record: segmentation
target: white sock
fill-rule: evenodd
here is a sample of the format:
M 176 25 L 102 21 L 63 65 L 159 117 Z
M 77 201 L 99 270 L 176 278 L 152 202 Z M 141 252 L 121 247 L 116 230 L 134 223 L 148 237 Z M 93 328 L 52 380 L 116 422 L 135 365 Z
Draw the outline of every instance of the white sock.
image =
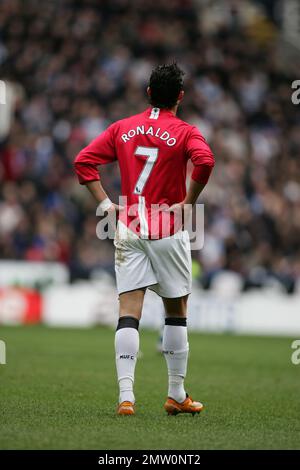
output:
M 117 374 L 119 386 L 119 403 L 126 401 L 135 402 L 135 399 L 133 391 L 135 366 L 139 349 L 139 333 L 137 328 L 132 326 L 128 327 L 127 326 L 129 319 L 134 320 L 138 323 L 139 322 L 132 317 L 121 317 L 118 328 L 115 335 L 115 342 L 116 362 Z M 120 328 L 120 324 L 125 326 Z
M 187 334 L 186 320 L 178 317 L 167 318 L 163 334 L 163 351 L 167 362 L 169 382 L 168 392 L 168 396 L 179 402 L 183 402 L 186 398 L 186 394 L 184 386 L 184 379 L 186 375 L 189 348 Z

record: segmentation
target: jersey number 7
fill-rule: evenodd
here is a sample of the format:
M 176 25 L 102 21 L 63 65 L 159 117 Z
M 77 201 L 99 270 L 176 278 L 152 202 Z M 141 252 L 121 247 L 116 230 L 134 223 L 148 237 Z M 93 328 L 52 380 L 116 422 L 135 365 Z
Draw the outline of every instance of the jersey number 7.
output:
M 142 194 L 145 185 L 150 175 L 154 165 L 158 157 L 159 149 L 150 147 L 137 146 L 135 153 L 135 156 L 146 156 L 146 161 L 144 167 L 140 174 L 134 189 L 134 194 L 138 194 L 138 195 Z

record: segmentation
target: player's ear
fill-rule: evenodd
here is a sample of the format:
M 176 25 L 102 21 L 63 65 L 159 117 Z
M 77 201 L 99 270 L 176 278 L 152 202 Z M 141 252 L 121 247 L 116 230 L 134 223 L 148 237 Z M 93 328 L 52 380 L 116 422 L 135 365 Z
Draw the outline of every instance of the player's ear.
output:
M 151 96 L 151 90 L 149 86 L 147 88 L 147 94 L 150 99 Z
M 178 99 L 178 103 L 181 102 L 184 96 L 184 90 L 182 90 L 179 92 Z

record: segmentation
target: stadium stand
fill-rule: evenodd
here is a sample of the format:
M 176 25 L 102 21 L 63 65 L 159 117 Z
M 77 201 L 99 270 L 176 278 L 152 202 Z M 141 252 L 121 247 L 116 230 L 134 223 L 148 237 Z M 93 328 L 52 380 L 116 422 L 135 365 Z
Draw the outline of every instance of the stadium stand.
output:
M 80 149 L 113 121 L 142 110 L 147 106 L 145 89 L 151 68 L 158 63 L 176 59 L 186 72 L 186 94 L 179 116 L 198 126 L 209 142 L 216 156 L 216 170 L 201 201 L 205 202 L 206 218 L 205 244 L 203 250 L 193 254 L 196 263 L 200 263 L 199 282 L 208 289 L 216 274 L 224 270 L 237 272 L 242 280 L 244 289 L 266 285 L 273 280 L 280 283 L 288 293 L 293 293 L 300 274 L 300 128 L 299 109 L 291 101 L 291 84 L 297 77 L 293 62 L 288 66 L 281 61 L 278 43 L 278 26 L 272 20 L 257 14 L 263 9 L 246 2 L 227 2 L 226 13 L 218 22 L 218 11 L 207 7 L 208 2 L 131 0 L 88 1 L 64 0 L 41 3 L 35 0 L 12 0 L 0 3 L 0 77 L 7 85 L 7 107 L 0 120 L 0 259 L 60 261 L 69 267 L 72 279 L 87 279 L 99 268 L 113 273 L 113 244 L 109 241 L 99 242 L 95 235 L 96 216 L 94 202 L 79 185 L 72 169 L 72 161 Z M 119 174 L 116 164 L 102 169 L 103 185 L 112 188 L 111 196 L 115 201 L 120 191 Z

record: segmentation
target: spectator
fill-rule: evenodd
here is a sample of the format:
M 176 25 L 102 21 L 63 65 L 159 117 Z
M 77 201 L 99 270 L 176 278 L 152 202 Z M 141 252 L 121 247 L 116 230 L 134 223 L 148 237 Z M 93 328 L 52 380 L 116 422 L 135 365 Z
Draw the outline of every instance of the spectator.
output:
M 18 90 L 8 135 L 2 135 L 0 146 L 0 257 L 7 258 L 62 261 L 70 267 L 73 279 L 89 277 L 94 269 L 102 268 L 111 271 L 113 263 L 113 249 L 110 242 L 98 242 L 95 234 L 96 220 L 94 203 L 78 186 L 71 165 L 73 158 L 83 146 L 115 120 L 140 111 L 147 105 L 145 89 L 151 68 L 159 62 L 176 59 L 186 71 L 186 96 L 179 113 L 182 118 L 197 125 L 206 136 L 216 155 L 217 165 L 210 184 L 203 196 L 206 207 L 206 243 L 204 249 L 194 255 L 202 265 L 202 283 L 208 287 L 214 275 L 221 270 L 230 269 L 243 275 L 245 288 L 266 284 L 270 276 L 276 278 L 290 293 L 300 273 L 300 129 L 299 111 L 290 101 L 290 85 L 294 78 L 292 64 L 290 70 L 281 66 L 279 53 L 275 42 L 257 43 L 253 33 L 248 37 L 246 24 L 249 2 L 230 2 L 225 14 L 220 18 L 220 10 L 206 7 L 206 3 L 189 0 L 162 1 L 132 0 L 86 1 L 66 0 L 47 2 L 41 7 L 38 1 L 7 0 L 0 3 L 0 58 L 2 79 L 7 80 Z M 116 164 L 102 170 L 103 184 L 112 189 L 111 197 L 116 199 L 120 192 L 119 175 Z

